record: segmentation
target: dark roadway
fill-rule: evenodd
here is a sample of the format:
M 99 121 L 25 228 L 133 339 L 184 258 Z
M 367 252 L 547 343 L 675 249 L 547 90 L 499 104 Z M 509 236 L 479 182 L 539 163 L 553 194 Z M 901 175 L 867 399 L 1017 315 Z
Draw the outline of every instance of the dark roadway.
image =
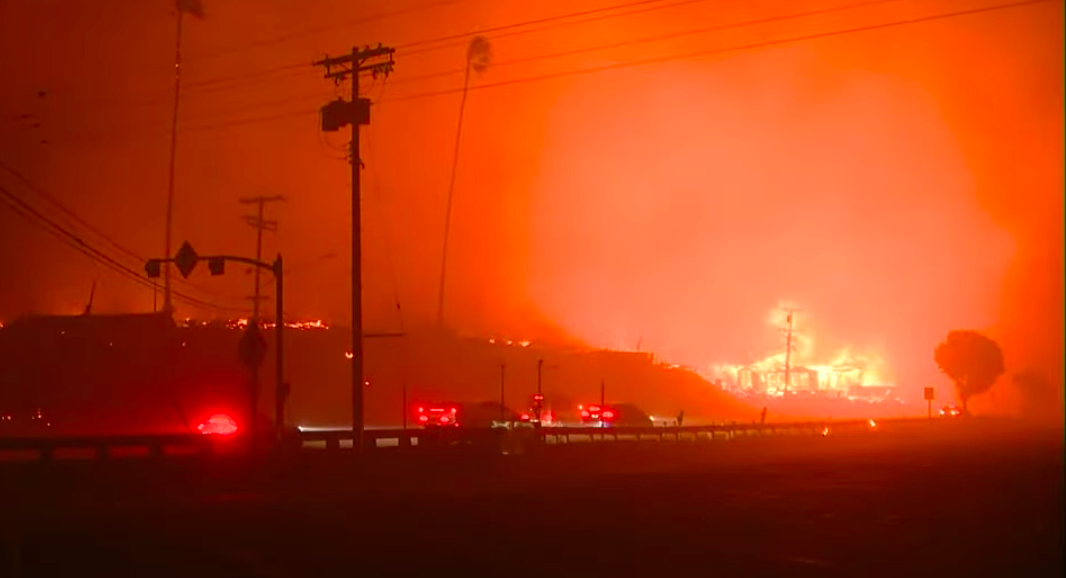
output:
M 524 457 L 460 453 L 415 457 L 375 457 L 360 466 L 319 453 L 262 463 L 237 460 L 172 460 L 153 465 L 132 459 L 103 464 L 25 464 L 0 468 L 4 562 L 0 576 L 449 576 L 579 575 L 584 576 L 1062 576 L 1063 566 L 1063 449 L 1061 432 L 1037 433 L 975 423 L 929 430 L 846 437 L 771 439 L 711 443 L 557 447 Z

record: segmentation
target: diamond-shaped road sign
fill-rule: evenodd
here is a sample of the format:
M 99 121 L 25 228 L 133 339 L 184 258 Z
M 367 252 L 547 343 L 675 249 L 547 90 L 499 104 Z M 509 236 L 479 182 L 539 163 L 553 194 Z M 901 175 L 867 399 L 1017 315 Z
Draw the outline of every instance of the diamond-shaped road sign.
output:
M 176 266 L 183 277 L 187 278 L 191 273 L 198 261 L 199 257 L 188 241 L 185 241 L 178 251 L 173 260 Z

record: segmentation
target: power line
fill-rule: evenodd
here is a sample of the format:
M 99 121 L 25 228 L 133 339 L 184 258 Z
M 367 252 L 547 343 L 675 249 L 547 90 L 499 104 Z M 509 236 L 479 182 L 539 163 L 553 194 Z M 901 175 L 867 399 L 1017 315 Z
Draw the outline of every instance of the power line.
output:
M 279 120 L 300 117 L 305 117 L 311 114 L 317 114 L 319 111 L 319 107 L 311 109 L 303 109 L 296 111 L 280 113 L 266 116 L 254 117 L 225 121 L 203 125 L 195 125 L 184 128 L 186 132 L 207 130 L 258 123 L 266 121 Z
M 491 40 L 503 37 L 538 32 L 573 25 L 653 11 L 704 3 L 711 0 L 682 0 L 667 4 L 655 6 L 667 0 L 637 0 L 599 8 L 568 13 L 507 24 L 488 28 L 472 30 L 462 33 L 418 40 L 399 45 L 396 51 L 407 55 L 425 53 L 451 47 L 451 45 L 422 48 L 418 50 L 405 50 L 412 48 L 455 41 L 462 45 L 473 35 L 491 36 Z M 306 69 L 306 62 L 294 62 L 275 66 L 239 75 L 220 77 L 190 84 L 190 86 L 209 86 L 227 81 L 233 78 L 257 78 L 289 70 Z M 578 18 L 583 16 L 594 16 L 571 22 L 566 22 L 530 30 L 513 30 L 520 28 Z M 617 14 L 604 14 L 627 8 L 639 8 Z M 438 3 L 444 5 L 456 3 L 462 0 Z M 510 34 L 495 34 L 511 30 Z M 368 20 L 362 19 L 356 22 L 361 23 Z M 343 25 L 336 28 L 349 26 Z
M 469 90 L 480 90 L 525 83 L 598 73 L 606 71 L 702 57 L 731 52 L 739 52 L 780 45 L 928 22 L 946 19 L 1047 3 L 1052 0 L 1025 0 L 1020 2 L 1007 3 L 888 22 L 797 36 L 781 39 L 751 43 L 728 47 L 650 58 L 570 71 L 566 71 L 478 85 L 470 86 Z M 463 87 L 415 94 L 381 100 L 378 105 L 462 93 Z M 282 118 L 307 114 L 307 111 L 295 111 L 275 116 Z M 250 118 L 237 121 L 240 125 L 260 121 Z M 775 21 L 788 17 L 777 17 L 756 22 Z M 810 12 L 791 16 L 798 17 L 810 14 Z M 863 4 L 855 4 L 846 8 L 853 8 Z M 228 126 L 232 123 L 221 123 L 221 126 Z M 201 129 L 215 128 L 209 125 Z M 832 9 L 813 12 L 821 13 Z M 864 4 L 881 3 L 875 1 Z M 621 43 L 614 46 L 625 45 Z
M 681 31 L 649 37 L 587 47 L 494 63 L 493 67 L 508 66 L 639 44 L 659 41 L 700 34 L 837 12 L 895 2 L 900 0 L 869 0 L 864 2 L 803 12 L 757 19 L 742 22 Z M 603 14 L 577 22 L 562 24 L 567 25 L 628 15 L 636 13 L 701 3 L 709 0 L 685 0 L 672 4 L 646 7 L 622 14 Z M 462 73 L 464 68 L 455 69 L 396 79 L 393 84 L 403 84 Z M 244 109 L 298 101 L 317 97 L 310 94 L 306 96 L 296 96 L 270 102 L 243 107 Z M 263 77 L 277 70 L 289 70 L 296 66 L 306 68 L 302 65 L 288 65 L 240 76 L 250 76 L 261 77 L 259 82 L 273 80 Z M 503 30 L 528 25 L 525 22 L 501 26 L 488 30 Z M 536 30 L 519 31 L 512 34 L 535 32 L 561 26 L 561 24 Z M 543 22 L 571 16 L 565 15 L 529 22 Z M 241 88 L 242 84 L 224 85 L 220 89 Z M 604 10 L 593 10 L 574 14 L 600 13 Z M 627 5 L 642 5 L 652 3 L 646 0 Z M 438 40 L 427 40 L 410 44 L 417 45 Z M 461 37 L 456 35 L 441 38 L 446 40 Z M 657 3 L 663 0 L 653 0 Z
M 68 217 L 87 229 L 121 252 L 137 260 L 144 260 L 140 256 L 120 244 L 112 238 L 90 224 L 60 202 L 45 190 L 31 181 L 21 172 L 0 160 L 0 168 L 11 174 L 28 188 L 45 199 L 51 204 L 62 212 Z
M 493 63 L 494 68 L 569 56 L 580 54 L 678 38 L 682 37 L 721 31 L 813 16 L 896 2 L 900 0 L 867 0 L 869 1 L 840 6 L 756 19 L 730 24 L 725 24 L 673 32 L 665 34 L 574 49 Z M 453 69 L 451 70 L 398 79 L 395 83 L 405 83 L 460 73 L 464 69 Z
M 283 65 L 261 70 L 251 73 L 221 76 L 182 84 L 182 93 L 187 96 L 210 94 L 251 87 L 261 84 L 274 82 L 289 77 L 313 76 L 306 68 L 306 61 L 298 64 Z M 94 108 L 101 109 L 117 107 L 146 107 L 172 104 L 173 88 L 144 90 L 127 98 L 81 99 L 81 103 L 87 103 Z
M 140 276 L 140 274 L 88 243 L 80 237 L 49 218 L 4 187 L 0 185 L 0 195 L 7 198 L 0 199 L 9 209 L 55 237 L 65 244 L 93 260 L 115 271 L 128 277 L 135 282 L 153 290 L 158 290 L 158 285 Z M 174 295 L 187 303 L 211 309 L 239 311 L 243 310 L 213 303 L 179 292 L 175 291 Z
M 204 60 L 246 50 L 265 47 L 285 42 L 297 38 L 315 35 L 397 17 L 409 14 L 461 3 L 466 0 L 441 0 L 424 5 L 411 7 L 354 19 L 331 26 L 323 26 L 304 31 L 285 34 L 262 40 L 226 48 L 203 54 L 190 57 L 190 61 Z M 299 65 L 306 66 L 306 62 Z
M 595 9 L 573 12 L 514 23 L 478 30 L 409 42 L 402 47 L 411 48 L 460 40 L 460 44 L 473 35 L 492 35 L 491 39 L 538 32 L 573 25 L 653 11 L 704 3 L 711 0 L 682 0 L 655 7 L 666 0 L 638 0 Z M 231 86 L 226 84 L 234 80 L 249 80 L 249 84 L 257 84 L 280 72 L 301 72 L 306 70 L 306 62 L 292 62 L 235 75 L 227 75 L 184 84 L 182 90 L 202 88 L 208 91 L 245 87 L 245 83 L 239 83 Z M 316 29 L 322 31 L 346 27 L 412 11 L 408 10 L 360 19 L 336 27 Z M 161 89 L 145 94 L 160 96 L 140 104 L 162 104 L 170 91 Z M 452 45 L 430 46 L 429 47 L 405 52 L 405 54 L 419 54 L 448 48 Z M 528 30 L 513 29 L 583 17 L 591 17 Z M 297 33 L 274 38 L 278 41 L 301 36 Z M 628 8 L 638 8 L 617 14 L 603 14 Z M 444 5 L 458 3 L 464 0 L 451 0 L 437 4 Z M 255 45 L 266 46 L 276 42 L 266 41 Z M 188 57 L 186 61 L 196 61 L 198 57 Z M 494 33 L 513 30 L 507 34 Z M 238 51 L 242 48 L 235 48 L 231 51 Z
M 0 186 L 0 193 L 8 199 L 0 199 L 11 210 L 52 235 L 68 246 L 99 263 L 111 269 L 129 277 L 137 283 L 154 290 L 158 290 L 158 285 L 145 279 L 140 278 L 139 274 L 90 245 L 80 238 L 49 219 L 31 207 L 8 190 Z M 211 308 L 228 309 L 225 307 L 210 303 L 181 293 L 181 298 L 190 303 Z
M 996 5 L 889 22 L 798 36 L 775 40 L 758 42 L 735 46 L 624 62 L 570 71 L 566 71 L 479 85 L 471 86 L 469 90 L 480 90 L 554 79 L 591 74 L 607 71 L 662 63 L 679 60 L 685 60 L 732 52 L 738 52 L 850 34 L 897 27 L 977 14 L 1035 5 L 1049 2 L 1054 0 L 1025 0 L 1025 1 Z M 463 88 L 455 88 L 394 98 L 383 101 L 379 104 L 399 102 L 460 93 Z
M 897 27 L 1046 3 L 1052 0 L 1028 0 L 1019 2 L 1001 4 L 876 24 L 796 36 L 775 40 L 755 42 L 727 47 L 649 58 L 575 70 L 564 71 L 470 86 L 469 90 L 480 90 L 568 77 L 588 75 L 606 71 L 703 57 L 734 52 L 738 52 L 863 32 Z M 222 121 L 185 127 L 183 131 L 206 131 L 319 114 L 316 107 Z M 381 105 L 461 93 L 463 88 L 452 88 L 381 99 L 377 104 Z M 526 58 L 518 61 L 506 61 L 498 65 L 507 65 L 614 47 L 626 46 L 627 42 L 613 44 Z M 787 19 L 786 15 L 744 23 L 745 25 Z M 854 8 L 864 4 L 854 4 L 849 6 L 812 12 L 817 13 Z M 698 33 L 694 31 L 683 31 L 668 35 L 672 37 Z M 424 74 L 420 79 L 456 72 Z M 397 84 L 414 80 L 399 78 L 391 82 Z M 737 27 L 743 24 L 733 24 L 715 28 Z M 646 38 L 637 40 L 629 43 L 652 41 Z M 302 95 L 291 100 L 304 100 Z M 873 0 L 865 5 L 880 3 Z M 791 18 L 812 14 L 804 13 Z
M 502 62 L 494 63 L 494 67 L 507 66 L 644 43 L 658 41 L 680 37 L 812 16 L 894 2 L 900 0 L 870 0 L 848 5 L 751 20 L 742 22 L 688 30 L 650 37 L 582 48 Z M 309 94 L 289 97 L 242 107 L 242 110 L 306 100 L 320 97 Z M 393 83 L 407 83 L 464 72 L 464 68 L 397 79 Z M 675 7 L 683 5 L 701 3 L 708 0 L 684 0 L 686 1 L 660 6 L 645 7 L 641 11 Z M 196 130 L 245 124 L 246 118 L 232 121 L 224 121 L 207 125 Z M 525 25 L 529 23 L 518 23 L 498 27 L 489 30 L 503 30 Z M 620 6 L 644 5 L 661 2 L 662 0 L 651 2 L 645 0 Z M 529 22 L 543 22 L 571 16 L 564 15 Z M 573 14 L 589 14 L 601 12 L 606 9 L 598 9 Z M 617 14 L 601 15 L 597 19 L 620 16 Z M 278 118 L 284 118 L 290 116 L 287 112 Z M 294 112 L 293 117 L 302 113 Z M 617 5 L 609 9 L 618 9 Z M 289 64 L 282 68 L 290 68 Z M 449 39 L 454 37 L 443 37 Z
M 583 16 L 600 15 L 607 12 L 662 3 L 665 0 L 638 0 L 620 4 L 530 20 L 471 31 L 396 45 L 397 52 L 406 55 L 418 53 L 424 51 L 405 51 L 405 49 L 432 44 L 457 40 L 468 41 L 472 35 L 489 36 L 495 33 L 540 24 L 550 23 L 572 18 L 579 18 Z M 597 19 L 616 17 L 654 10 L 663 9 L 707 2 L 708 0 L 683 0 L 670 4 L 614 15 L 601 16 Z
M 56 197 L 27 177 L 19 170 L 0 160 L 0 168 L 14 176 L 20 182 L 32 192 L 43 198 L 50 204 L 76 223 L 101 239 L 123 254 L 137 262 L 144 262 L 145 258 L 116 241 L 115 239 L 91 224 L 57 199 Z M 186 280 L 180 280 L 186 285 L 206 295 L 217 298 L 224 297 L 216 293 L 197 286 Z
M 875 24 L 802 35 L 680 54 L 662 56 L 593 67 L 470 86 L 468 90 L 482 90 L 569 77 L 588 75 L 608 71 L 704 57 L 720 54 L 746 51 L 832 37 L 917 24 L 1047 3 L 1053 0 L 1025 0 L 1020 2 L 1006 3 L 972 9 L 962 10 Z M 208 130 L 318 114 L 318 109 L 303 109 L 263 116 L 246 118 L 190 127 L 185 130 Z M 461 93 L 463 88 L 453 88 L 419 93 L 380 100 L 377 104 L 382 105 Z
M 124 274 L 129 273 L 125 267 L 93 250 L 83 241 L 75 235 L 71 235 L 56 224 L 41 217 L 39 213 L 26 208 L 6 189 L 0 186 L 0 194 L 7 198 L 0 198 L 7 208 L 26 219 L 32 224 L 51 234 L 68 246 L 75 249 L 94 260 Z M 138 282 L 143 282 L 153 289 L 157 289 L 159 285 L 137 278 Z

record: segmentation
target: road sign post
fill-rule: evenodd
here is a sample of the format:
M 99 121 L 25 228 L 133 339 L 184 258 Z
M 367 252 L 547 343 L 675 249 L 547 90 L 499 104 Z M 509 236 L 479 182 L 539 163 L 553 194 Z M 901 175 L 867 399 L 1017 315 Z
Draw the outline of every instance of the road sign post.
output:
M 265 355 L 266 343 L 260 332 L 259 323 L 252 322 L 247 326 L 246 330 L 239 343 L 239 358 L 249 371 L 249 411 L 247 423 L 254 439 L 258 439 L 258 416 L 260 387 L 259 380 L 260 369 Z
M 924 398 L 927 402 L 927 415 L 928 419 L 931 419 L 931 406 L 932 402 L 935 398 L 935 393 L 934 388 L 930 387 L 926 387 L 924 390 Z

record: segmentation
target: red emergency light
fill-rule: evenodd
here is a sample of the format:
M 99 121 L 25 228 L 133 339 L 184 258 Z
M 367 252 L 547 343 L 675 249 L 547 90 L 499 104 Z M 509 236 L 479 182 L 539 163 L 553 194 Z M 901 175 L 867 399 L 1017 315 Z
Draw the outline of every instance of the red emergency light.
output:
M 238 426 L 235 420 L 231 417 L 225 414 L 216 414 L 211 416 L 197 427 L 198 431 L 203 434 L 208 435 L 228 435 L 235 434 L 238 430 Z

